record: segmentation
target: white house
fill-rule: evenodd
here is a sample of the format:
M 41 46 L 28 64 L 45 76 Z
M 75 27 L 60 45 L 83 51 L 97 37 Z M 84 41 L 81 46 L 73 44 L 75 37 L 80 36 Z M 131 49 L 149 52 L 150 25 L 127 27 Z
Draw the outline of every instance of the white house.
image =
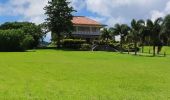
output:
M 86 39 L 88 41 L 96 39 L 98 39 L 98 37 L 99 37 L 101 33 L 100 34 L 100 29 L 106 26 L 107 25 L 104 25 L 92 19 L 88 18 L 84 16 L 75 16 L 72 21 L 74 28 L 74 32 L 72 34 L 74 37 L 79 38 Z

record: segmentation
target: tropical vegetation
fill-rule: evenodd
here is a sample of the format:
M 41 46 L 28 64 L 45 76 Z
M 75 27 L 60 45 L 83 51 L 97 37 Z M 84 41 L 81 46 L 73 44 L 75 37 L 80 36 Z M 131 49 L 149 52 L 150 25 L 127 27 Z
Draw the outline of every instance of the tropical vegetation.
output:
M 154 55 L 159 54 L 163 46 L 168 46 L 170 41 L 170 15 L 168 15 L 163 19 L 164 18 L 159 18 L 153 21 L 149 19 L 145 21 L 146 20 L 137 20 L 133 19 L 131 22 L 131 25 L 129 26 L 126 24 L 117 24 L 113 27 L 109 28 L 108 30 L 106 27 L 102 33 L 101 37 L 103 38 L 109 39 L 111 40 L 112 39 L 107 37 L 114 37 L 115 35 L 119 35 L 120 37 L 120 48 L 123 48 L 118 51 L 120 51 L 124 50 L 125 52 L 123 45 L 126 45 L 133 44 L 134 46 L 135 55 L 137 55 L 137 51 L 138 52 L 140 47 L 142 48 L 142 52 L 143 54 L 144 46 L 153 46 L 153 56 L 156 56 Z M 152 50 L 149 50 L 149 54 L 150 52 Z

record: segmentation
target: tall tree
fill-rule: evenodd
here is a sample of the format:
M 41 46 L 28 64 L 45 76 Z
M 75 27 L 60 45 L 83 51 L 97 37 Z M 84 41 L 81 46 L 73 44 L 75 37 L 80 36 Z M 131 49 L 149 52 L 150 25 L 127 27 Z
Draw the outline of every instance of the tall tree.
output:
M 145 43 L 149 40 L 147 40 L 149 36 L 149 33 L 146 26 L 143 25 L 140 30 L 139 33 L 140 38 L 140 42 L 142 49 L 141 47 L 142 51 L 141 49 L 142 53 L 144 53 L 144 49 Z
M 106 28 L 102 28 L 104 29 L 100 32 L 102 33 L 100 37 L 102 40 L 106 40 L 106 43 L 108 43 L 109 39 L 112 39 L 112 35 L 110 30 Z
M 137 45 L 140 39 L 140 32 L 145 23 L 143 20 L 137 20 L 133 19 L 131 23 L 131 36 L 132 36 L 135 48 L 135 55 L 137 55 Z
M 112 40 L 115 41 L 116 41 L 116 37 L 117 35 L 114 31 L 114 29 L 115 28 L 111 27 L 108 29 L 112 37 Z
M 48 24 L 48 26 L 52 33 L 53 34 L 57 36 L 57 47 L 60 48 L 61 46 L 61 40 L 62 34 L 69 33 L 73 30 L 73 25 L 71 21 L 73 19 L 73 15 L 71 14 L 75 11 L 69 4 L 71 3 L 66 0 L 53 0 L 49 1 L 47 6 L 44 8 L 46 12 L 44 13 L 47 15 L 47 19 L 46 20 Z
M 162 33 L 164 38 L 164 42 L 166 45 L 170 45 L 170 15 L 167 15 L 164 20 L 163 22 L 162 29 Z
M 149 19 L 147 21 L 147 27 L 150 34 L 150 41 L 153 46 L 153 56 L 157 55 L 156 54 L 156 46 L 158 46 L 158 48 L 162 46 L 161 43 L 162 45 L 161 38 L 161 31 L 162 23 L 163 19 L 161 18 L 156 19 L 153 23 L 153 21 Z M 159 52 L 161 50 L 158 50 L 158 54 Z
M 112 28 L 112 29 L 114 33 L 115 34 L 120 36 L 120 48 L 122 49 L 123 48 L 123 44 L 125 40 L 125 37 L 128 35 L 128 31 L 130 31 L 130 27 L 128 25 L 124 24 L 117 24 L 113 27 L 115 28 Z M 122 52 L 122 51 L 121 50 L 121 52 Z

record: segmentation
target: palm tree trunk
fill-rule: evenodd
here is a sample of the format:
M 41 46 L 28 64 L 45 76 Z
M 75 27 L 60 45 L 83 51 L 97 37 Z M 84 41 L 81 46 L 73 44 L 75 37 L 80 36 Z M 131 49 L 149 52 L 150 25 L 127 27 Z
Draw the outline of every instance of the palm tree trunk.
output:
M 121 48 L 120 52 L 122 52 L 122 37 L 120 40 L 120 50 Z
M 137 55 L 137 42 L 135 41 L 134 45 L 135 43 L 135 55 Z
M 107 46 L 109 42 L 109 38 L 107 38 L 106 40 Z
M 129 48 L 130 44 L 128 41 L 128 54 L 130 54 L 130 46 Z
M 154 44 L 153 49 L 153 56 L 157 55 L 156 54 L 156 46 Z
M 144 45 L 142 43 L 142 53 L 144 53 Z
M 142 39 L 142 53 L 144 53 L 144 43 L 145 45 L 144 39 Z
M 149 37 L 149 54 L 151 54 L 150 45 L 151 47 L 150 35 Z
M 157 52 L 158 56 L 160 52 L 160 47 L 158 45 L 157 47 Z

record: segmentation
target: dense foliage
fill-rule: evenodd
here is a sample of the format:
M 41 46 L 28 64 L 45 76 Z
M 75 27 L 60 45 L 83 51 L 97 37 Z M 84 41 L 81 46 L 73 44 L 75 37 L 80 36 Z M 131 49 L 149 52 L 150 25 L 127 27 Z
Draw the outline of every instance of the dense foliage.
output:
M 12 29 L 14 30 L 0 30 L 0 51 L 22 51 L 26 49 L 30 48 L 30 46 L 33 41 L 33 37 L 29 35 L 30 36 L 25 36 L 23 31 L 21 30 L 16 30 Z
M 25 22 L 7 22 L 5 23 L 1 25 L 0 24 L 0 29 L 3 30 L 9 30 L 14 29 L 18 30 L 18 29 L 22 30 L 25 36 L 29 36 L 29 35 L 33 37 L 33 42 L 31 46 L 30 47 L 30 48 L 34 48 L 38 46 L 40 43 L 40 42 L 42 39 L 44 35 L 44 33 L 42 31 L 41 26 L 37 25 L 33 24 L 35 23 Z

